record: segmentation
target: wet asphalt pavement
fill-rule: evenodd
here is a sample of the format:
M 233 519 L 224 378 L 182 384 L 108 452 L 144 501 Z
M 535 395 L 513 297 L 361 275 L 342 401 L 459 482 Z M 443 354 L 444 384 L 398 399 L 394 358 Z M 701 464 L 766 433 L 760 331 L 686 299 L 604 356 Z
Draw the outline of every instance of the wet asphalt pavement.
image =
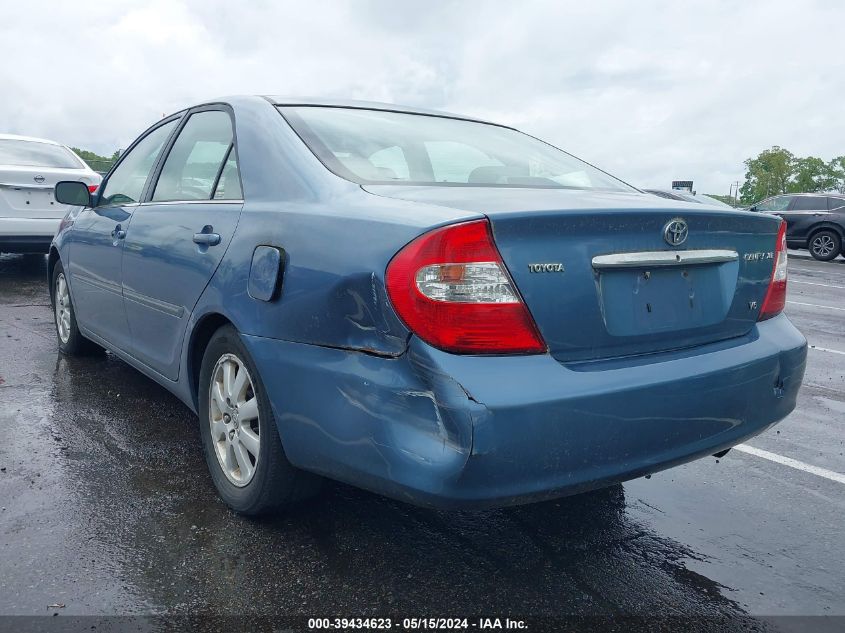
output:
M 217 499 L 202 457 L 197 419 L 169 393 L 111 355 L 81 360 L 58 355 L 42 258 L 0 255 L 0 576 L 0 615 L 102 615 L 341 616 L 570 616 L 661 615 L 712 618 L 740 616 L 845 615 L 845 483 L 736 450 L 720 460 L 710 458 L 585 496 L 510 509 L 469 513 L 427 511 L 338 484 L 328 484 L 319 498 L 279 518 L 258 522 L 237 518 Z M 845 468 L 845 260 L 827 263 L 791 258 L 788 315 L 813 345 L 798 408 L 788 419 L 748 445 L 840 474 Z M 788 620 L 760 625 L 789 630 Z

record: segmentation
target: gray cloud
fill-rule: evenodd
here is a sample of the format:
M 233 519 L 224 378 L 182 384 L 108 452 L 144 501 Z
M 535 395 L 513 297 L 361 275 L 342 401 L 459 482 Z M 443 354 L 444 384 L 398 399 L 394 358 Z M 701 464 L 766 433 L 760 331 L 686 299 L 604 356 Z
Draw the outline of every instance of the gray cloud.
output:
M 317 95 L 391 101 L 461 112 L 510 124 L 548 140 L 636 185 L 668 185 L 673 178 L 693 178 L 699 191 L 726 192 L 730 183 L 743 177 L 742 160 L 773 144 L 825 158 L 845 154 L 841 115 L 845 92 L 845 62 L 840 45 L 845 6 L 837 2 L 626 2 L 488 1 L 402 2 L 374 0 L 325 2 L 117 1 L 76 0 L 72 3 L 1 1 L 0 43 L 1 131 L 42 136 L 104 152 L 123 147 L 158 117 L 202 100 L 232 93 Z

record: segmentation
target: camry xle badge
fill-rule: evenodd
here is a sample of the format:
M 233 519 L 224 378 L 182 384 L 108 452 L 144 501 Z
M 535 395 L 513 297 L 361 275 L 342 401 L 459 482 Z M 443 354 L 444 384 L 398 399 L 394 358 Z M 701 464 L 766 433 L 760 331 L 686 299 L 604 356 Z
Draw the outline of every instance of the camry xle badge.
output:
M 774 252 L 755 252 L 751 253 L 744 253 L 743 257 L 745 261 L 751 261 L 770 260 L 774 259 Z
M 681 218 L 676 218 L 671 220 L 664 226 L 663 233 L 664 240 L 671 246 L 679 246 L 685 242 L 688 236 L 688 226 L 685 220 Z
M 42 183 L 45 181 L 45 177 L 41 175 L 37 175 L 34 177 L 34 181 L 37 183 Z
M 564 267 L 562 263 L 528 263 L 529 272 L 534 273 L 543 273 L 564 272 Z

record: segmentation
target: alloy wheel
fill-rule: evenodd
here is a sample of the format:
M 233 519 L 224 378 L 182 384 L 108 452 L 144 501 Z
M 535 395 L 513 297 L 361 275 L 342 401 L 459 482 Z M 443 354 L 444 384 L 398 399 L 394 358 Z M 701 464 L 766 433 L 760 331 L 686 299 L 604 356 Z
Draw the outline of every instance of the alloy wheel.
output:
M 71 305 L 67 283 L 63 273 L 59 273 L 56 278 L 55 299 L 55 316 L 57 327 L 57 331 L 61 342 L 67 344 L 70 338 L 71 328 Z
M 812 245 L 811 245 L 813 253 L 823 258 L 827 258 L 834 252 L 836 245 L 831 236 L 827 234 L 822 234 L 815 237 L 812 241 Z
M 237 487 L 246 486 L 252 479 L 258 465 L 260 449 L 260 436 L 258 401 L 253 383 L 244 362 L 233 354 L 225 354 L 219 358 L 212 371 L 209 389 L 209 421 L 212 441 L 219 465 L 229 481 Z

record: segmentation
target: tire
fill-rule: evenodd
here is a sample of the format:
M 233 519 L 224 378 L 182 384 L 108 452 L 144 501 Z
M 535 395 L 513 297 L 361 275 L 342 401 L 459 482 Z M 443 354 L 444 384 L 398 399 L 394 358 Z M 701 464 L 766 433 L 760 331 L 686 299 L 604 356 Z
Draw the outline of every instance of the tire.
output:
M 217 330 L 206 347 L 201 366 L 198 393 L 198 405 L 201 433 L 206 461 L 214 484 L 221 498 L 234 511 L 245 516 L 260 516 L 278 512 L 290 504 L 316 494 L 320 481 L 319 477 L 300 470 L 291 465 L 284 452 L 266 391 L 256 366 L 234 327 L 226 325 Z
M 808 243 L 808 248 L 814 259 L 821 261 L 830 261 L 836 258 L 842 250 L 842 241 L 839 235 L 835 231 L 827 229 L 823 229 L 812 234 Z
M 61 352 L 69 356 L 80 356 L 96 354 L 100 354 L 104 352 L 103 348 L 83 336 L 79 330 L 64 270 L 61 262 L 57 260 L 52 274 L 51 285 L 51 295 L 58 345 Z

